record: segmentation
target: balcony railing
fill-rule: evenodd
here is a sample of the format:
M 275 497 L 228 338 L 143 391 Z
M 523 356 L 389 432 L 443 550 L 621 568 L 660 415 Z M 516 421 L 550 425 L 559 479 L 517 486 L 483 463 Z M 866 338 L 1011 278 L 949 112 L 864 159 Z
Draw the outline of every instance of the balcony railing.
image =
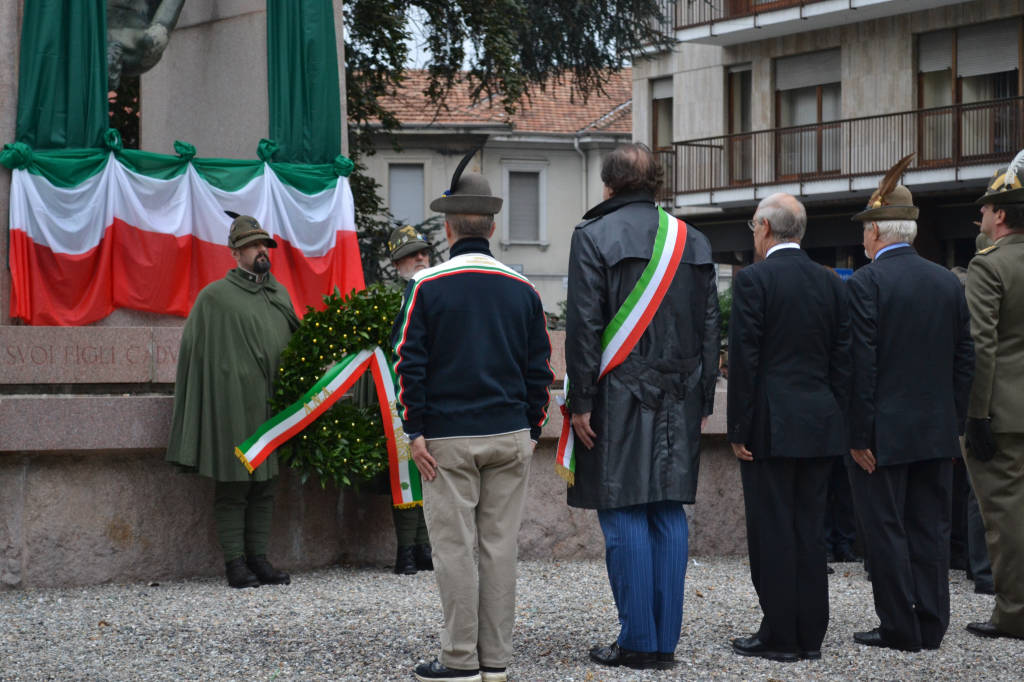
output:
M 677 194 L 792 182 L 802 182 L 883 173 L 898 159 L 912 152 L 917 153 L 909 169 L 958 167 L 1008 160 L 1024 146 L 1024 97 L 1012 98 L 821 123 L 699 139 L 674 143 L 674 150 L 656 152 L 665 172 L 665 198 Z
M 682 28 L 701 25 L 724 20 L 754 15 L 770 11 L 813 4 L 823 0 L 661 0 L 665 16 L 674 15 L 676 28 Z

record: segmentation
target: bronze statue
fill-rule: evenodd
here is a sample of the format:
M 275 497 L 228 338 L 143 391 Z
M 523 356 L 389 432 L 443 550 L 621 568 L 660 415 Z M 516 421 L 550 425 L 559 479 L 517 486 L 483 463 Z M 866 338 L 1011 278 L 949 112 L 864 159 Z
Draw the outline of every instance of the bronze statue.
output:
M 137 76 L 151 69 L 160 59 L 169 41 L 169 37 L 177 22 L 185 0 L 108 0 L 107 7 L 108 39 L 108 79 L 110 89 L 117 89 L 122 75 Z

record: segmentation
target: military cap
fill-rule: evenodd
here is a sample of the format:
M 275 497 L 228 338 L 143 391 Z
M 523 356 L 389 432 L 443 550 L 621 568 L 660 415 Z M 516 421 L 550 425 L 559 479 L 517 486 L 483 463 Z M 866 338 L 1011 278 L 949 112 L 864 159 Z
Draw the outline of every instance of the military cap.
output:
M 395 262 L 405 257 L 430 248 L 430 246 L 423 238 L 411 225 L 405 225 L 393 231 L 390 236 L 388 242 L 391 262 Z
M 228 240 L 229 247 L 237 249 L 257 241 L 267 241 L 270 248 L 277 248 L 277 243 L 260 225 L 254 217 L 229 213 L 234 219 L 231 223 Z
M 991 204 L 1024 203 L 1024 187 L 1021 176 L 1024 171 L 1024 149 L 1015 156 L 1015 157 L 1007 167 L 997 170 L 993 175 L 983 196 L 974 202 L 981 205 Z
M 463 173 L 466 166 L 479 149 L 477 148 L 468 153 L 461 161 L 453 175 L 450 187 L 442 196 L 431 202 L 430 209 L 439 213 L 462 214 L 493 215 L 499 211 L 502 205 L 502 198 L 493 196 L 487 179 L 480 174 L 473 172 Z
M 914 205 L 912 194 L 908 188 L 897 183 L 899 179 L 909 164 L 914 155 L 913 153 L 906 156 L 895 164 L 883 177 L 879 184 L 879 188 L 873 192 L 865 209 L 853 216 L 851 220 L 855 222 L 866 222 L 882 220 L 916 220 L 919 214 L 919 209 Z

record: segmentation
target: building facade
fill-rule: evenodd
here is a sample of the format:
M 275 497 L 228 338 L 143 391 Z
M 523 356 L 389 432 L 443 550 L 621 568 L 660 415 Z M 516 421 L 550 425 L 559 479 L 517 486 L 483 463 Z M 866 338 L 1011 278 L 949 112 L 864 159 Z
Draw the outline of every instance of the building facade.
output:
M 438 112 L 424 97 L 426 72 L 411 71 L 402 91 L 387 104 L 397 115 L 402 125 L 395 135 L 400 148 L 395 149 L 390 136 L 379 134 L 376 154 L 365 159 L 369 174 L 381 184 L 388 207 L 397 221 L 414 225 L 432 217 L 428 203 L 448 189 L 454 169 L 469 150 L 483 146 L 467 168 L 485 175 L 493 191 L 505 199 L 490 246 L 495 257 L 526 275 L 540 292 L 546 310 L 557 314 L 565 297 L 570 234 L 585 211 L 602 200 L 601 163 L 604 156 L 618 144 L 631 140 L 632 77 L 629 68 L 612 76 L 604 91 L 583 100 L 566 85 L 552 84 L 544 91 L 535 91 L 513 116 L 508 116 L 499 103 L 471 102 L 468 84 L 461 85 L 445 101 L 447 108 Z
M 790 192 L 806 203 L 809 221 L 804 246 L 815 260 L 832 267 L 853 268 L 866 262 L 861 246 L 861 227 L 848 219 L 863 206 L 884 172 L 902 156 L 916 154 L 903 179 L 921 209 L 916 247 L 923 255 L 946 266 L 965 265 L 973 253 L 978 215 L 974 204 L 994 170 L 1024 146 L 1024 38 L 1024 2 L 1015 0 L 727 0 L 714 3 L 679 0 L 664 2 L 663 32 L 676 38 L 671 51 L 653 51 L 633 65 L 634 138 L 656 148 L 670 179 L 662 201 L 708 234 L 718 263 L 749 264 L 753 246 L 746 224 L 759 200 L 775 192 Z

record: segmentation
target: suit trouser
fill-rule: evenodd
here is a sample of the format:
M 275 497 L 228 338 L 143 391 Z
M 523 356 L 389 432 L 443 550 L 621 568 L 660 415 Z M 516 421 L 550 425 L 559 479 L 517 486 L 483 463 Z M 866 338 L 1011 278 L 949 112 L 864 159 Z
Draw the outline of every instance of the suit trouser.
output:
M 972 484 L 968 490 L 967 511 L 967 531 L 969 568 L 976 587 L 992 589 L 993 585 L 992 569 L 985 538 L 986 532 L 978 501 Z
M 424 512 L 432 548 L 435 573 L 441 599 L 444 623 L 441 634 L 441 663 L 450 668 L 506 667 L 512 658 L 512 632 L 514 620 L 517 552 L 517 538 L 526 497 L 527 480 L 533 447 L 527 430 L 493 436 L 432 439 L 427 441 L 428 449 L 437 462 L 437 477 L 432 481 L 423 481 Z M 474 560 L 474 548 L 478 548 L 478 560 Z
M 856 538 L 856 523 L 849 480 L 841 457 L 835 457 L 829 475 L 826 503 L 826 517 L 825 536 L 826 550 L 834 553 L 851 552 Z
M 675 651 L 681 631 L 685 578 L 688 556 L 688 528 L 686 515 L 681 502 L 664 501 L 598 511 L 598 518 L 605 538 L 607 571 L 620 622 L 619 646 L 633 651 L 671 653 Z
M 252 557 L 266 554 L 269 540 L 277 481 L 276 477 L 265 481 L 215 482 L 214 503 L 214 518 L 218 539 L 226 562 L 242 556 Z
M 967 458 L 968 468 L 984 521 L 988 549 L 996 594 L 995 605 L 990 621 L 1000 630 L 1024 638 L 1024 521 L 1024 434 L 995 434 L 996 454 L 989 462 L 982 462 L 972 457 Z
M 936 459 L 879 467 L 869 475 L 849 457 L 847 464 L 856 507 L 863 524 L 865 551 L 869 561 L 875 610 L 880 620 L 879 631 L 887 641 L 905 648 L 938 648 L 949 624 L 950 612 L 948 576 L 952 494 L 952 459 Z
M 408 508 L 392 508 L 393 519 L 398 547 L 407 547 L 417 545 L 429 545 L 429 535 L 427 530 L 422 506 Z
M 758 636 L 765 642 L 782 651 L 812 651 L 820 649 L 828 625 L 829 613 L 824 524 L 829 473 L 835 458 L 790 458 L 778 457 L 741 461 L 740 466 L 746 516 L 747 538 L 752 580 L 763 614 Z

